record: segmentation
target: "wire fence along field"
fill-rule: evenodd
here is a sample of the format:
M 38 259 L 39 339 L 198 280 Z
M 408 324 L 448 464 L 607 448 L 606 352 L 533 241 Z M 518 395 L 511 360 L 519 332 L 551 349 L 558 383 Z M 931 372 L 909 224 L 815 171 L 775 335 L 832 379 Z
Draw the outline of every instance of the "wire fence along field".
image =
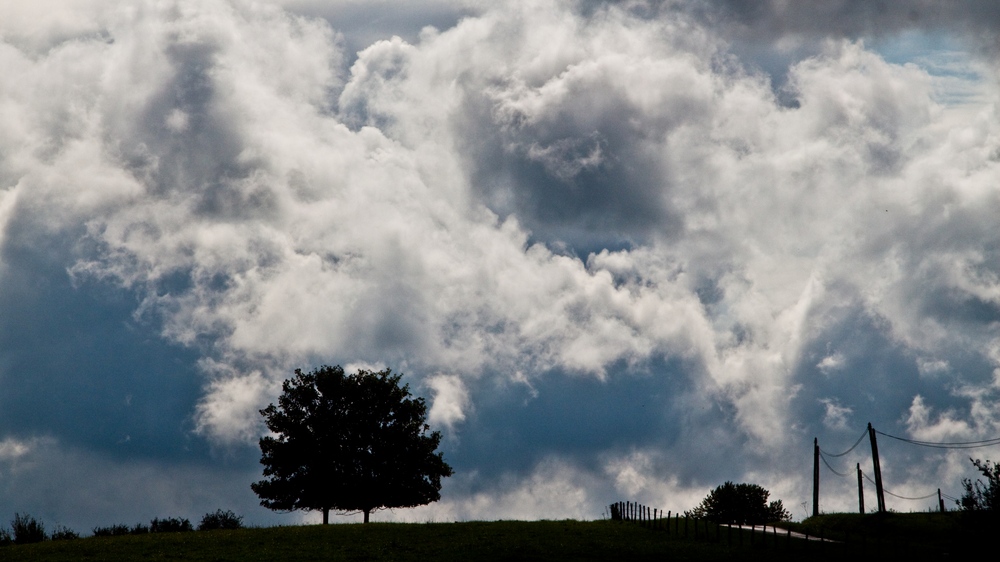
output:
M 637 502 L 622 501 L 609 505 L 608 512 L 612 521 L 638 525 L 664 534 L 672 539 L 700 541 L 719 544 L 736 552 L 749 549 L 797 558 L 806 554 L 813 559 L 837 559 L 848 556 L 855 560 L 890 554 L 912 560 L 938 559 L 942 556 L 975 552 L 977 542 L 982 542 L 982 531 L 995 523 L 995 519 L 971 518 L 960 512 L 901 514 L 845 514 L 821 515 L 808 525 L 803 523 L 742 525 L 729 525 L 643 505 Z

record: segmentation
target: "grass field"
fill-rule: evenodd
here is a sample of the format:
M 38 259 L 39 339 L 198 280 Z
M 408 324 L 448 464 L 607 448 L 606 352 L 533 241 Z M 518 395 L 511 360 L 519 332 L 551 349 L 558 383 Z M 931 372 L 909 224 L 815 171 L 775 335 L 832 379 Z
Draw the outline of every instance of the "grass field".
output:
M 700 538 L 644 528 L 634 523 L 561 521 L 400 524 L 384 523 L 286 527 L 90 538 L 0 548 L 1 561 L 43 560 L 47 561 L 126 560 L 262 561 L 278 560 L 389 561 L 621 560 L 625 561 L 666 560 L 826 560 L 899 559 L 889 554 L 907 552 L 906 560 L 937 559 L 951 547 L 947 544 L 956 519 L 891 514 L 877 521 L 870 516 L 826 516 L 831 527 L 822 531 L 828 536 L 861 535 L 864 528 L 874 525 L 891 526 L 903 544 L 886 539 L 878 543 L 870 534 L 863 550 L 859 542 L 822 544 L 778 537 L 732 540 L 725 531 L 703 530 Z M 819 521 L 814 519 L 795 526 L 819 535 Z

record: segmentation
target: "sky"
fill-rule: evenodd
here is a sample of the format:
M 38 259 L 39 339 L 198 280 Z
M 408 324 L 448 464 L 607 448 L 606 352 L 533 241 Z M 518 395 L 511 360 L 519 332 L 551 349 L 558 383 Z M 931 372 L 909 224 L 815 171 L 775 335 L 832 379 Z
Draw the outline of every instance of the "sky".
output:
M 267 431 L 259 414 L 297 367 L 392 368 L 429 405 L 429 424 L 443 435 L 441 451 L 454 470 L 434 505 L 375 513 L 375 521 L 601 518 L 611 502 L 628 500 L 675 512 L 687 510 L 724 481 L 760 483 L 799 520 L 812 511 L 813 439 L 828 456 L 821 473 L 820 511 L 856 510 L 856 464 L 872 476 L 868 441 L 841 457 L 871 425 L 888 435 L 937 443 L 1000 437 L 1000 88 L 997 61 L 1000 6 L 984 2 L 821 0 L 815 2 L 696 0 L 414 0 L 403 4 L 379 0 L 13 0 L 0 4 L 0 506 L 0 522 L 18 512 L 85 533 L 100 526 L 231 509 L 258 526 L 320 521 L 317 513 L 273 513 L 260 506 L 249 485 L 262 477 L 257 440 Z M 962 479 L 977 476 L 968 458 L 998 458 L 998 447 L 964 450 L 918 447 L 882 436 L 878 444 L 889 509 L 918 512 L 937 506 L 936 490 L 958 497 Z

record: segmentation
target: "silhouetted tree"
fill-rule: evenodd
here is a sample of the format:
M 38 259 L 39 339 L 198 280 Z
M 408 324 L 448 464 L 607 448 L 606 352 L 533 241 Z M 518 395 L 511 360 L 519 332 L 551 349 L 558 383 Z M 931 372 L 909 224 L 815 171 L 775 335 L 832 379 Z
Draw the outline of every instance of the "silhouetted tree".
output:
M 393 375 L 389 369 L 376 372 L 362 370 L 346 376 L 342 368 L 325 366 L 308 373 L 296 369 L 294 377 L 285 381 L 277 406 L 272 404 L 260 411 L 274 435 L 260 438 L 264 479 L 251 485 L 264 507 L 276 510 L 322 510 L 324 524 L 329 522 L 329 510 L 363 512 L 366 524 L 371 512 L 377 509 L 423 505 L 440 499 L 441 478 L 452 475 L 452 469 L 436 451 L 441 439 L 440 432 L 430 432 L 426 421 L 426 406 L 423 398 L 412 398 L 407 385 L 399 386 L 401 375 Z
M 965 491 L 960 499 L 956 502 L 962 511 L 1000 513 L 1000 463 L 970 459 L 974 465 L 986 479 L 985 484 L 980 478 L 973 482 L 969 479 L 963 479 L 962 483 Z
M 791 515 L 783 506 L 781 499 L 768 503 L 769 491 L 758 485 L 745 483 L 737 484 L 728 481 L 710 492 L 695 509 L 688 513 L 692 516 L 709 519 L 717 523 L 748 524 L 758 524 L 791 520 Z

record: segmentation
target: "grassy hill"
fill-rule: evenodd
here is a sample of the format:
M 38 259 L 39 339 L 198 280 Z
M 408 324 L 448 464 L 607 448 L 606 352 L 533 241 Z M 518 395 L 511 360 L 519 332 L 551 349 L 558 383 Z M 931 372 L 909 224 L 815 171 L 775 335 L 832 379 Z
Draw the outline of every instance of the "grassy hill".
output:
M 267 528 L 179 533 L 161 533 L 133 536 L 88 538 L 0 548 L 0 561 L 43 560 L 47 561 L 114 560 L 266 561 L 277 560 L 388 561 L 625 560 L 798 560 L 881 559 L 905 551 L 907 560 L 938 559 L 946 549 L 955 519 L 936 521 L 922 513 L 909 531 L 908 514 L 893 514 L 896 537 L 908 541 L 908 546 L 886 540 L 876 543 L 874 535 L 868 535 L 864 550 L 859 542 L 823 544 L 771 536 L 765 540 L 726 536 L 728 530 L 702 532 L 698 541 L 690 531 L 688 536 L 648 529 L 635 524 L 600 521 L 483 522 L 411 524 L 379 523 Z M 841 521 L 827 520 L 836 527 L 824 530 L 826 536 L 855 532 L 860 538 L 862 528 L 876 524 L 872 516 L 849 516 Z M 818 534 L 820 521 L 808 520 L 797 527 Z

